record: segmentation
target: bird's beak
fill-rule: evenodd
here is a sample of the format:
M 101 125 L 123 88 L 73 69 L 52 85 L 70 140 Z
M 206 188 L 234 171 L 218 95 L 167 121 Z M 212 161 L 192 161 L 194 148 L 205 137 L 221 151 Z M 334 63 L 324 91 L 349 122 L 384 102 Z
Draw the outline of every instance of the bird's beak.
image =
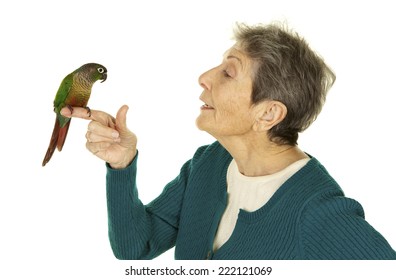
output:
M 104 83 L 102 82 L 106 81 L 107 77 L 107 73 L 106 72 L 102 74 L 102 79 L 101 83 Z

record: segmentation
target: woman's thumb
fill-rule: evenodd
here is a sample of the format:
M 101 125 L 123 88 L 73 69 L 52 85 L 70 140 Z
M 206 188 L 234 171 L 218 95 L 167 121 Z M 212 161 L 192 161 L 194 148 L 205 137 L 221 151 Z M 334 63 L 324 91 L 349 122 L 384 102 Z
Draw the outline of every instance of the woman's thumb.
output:
M 118 131 L 119 129 L 119 132 L 125 132 L 128 130 L 126 122 L 126 116 L 129 109 L 130 108 L 126 105 L 123 105 L 118 111 L 116 117 L 116 126 Z

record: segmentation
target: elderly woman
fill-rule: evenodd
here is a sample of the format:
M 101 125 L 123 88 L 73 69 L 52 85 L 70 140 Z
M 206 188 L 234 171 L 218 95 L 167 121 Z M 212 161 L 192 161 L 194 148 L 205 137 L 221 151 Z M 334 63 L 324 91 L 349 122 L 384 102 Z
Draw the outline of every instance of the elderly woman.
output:
M 206 131 L 217 139 L 215 143 L 199 148 L 191 159 L 183 165 L 178 176 L 166 186 L 158 198 L 145 206 L 139 199 L 135 181 L 138 156 L 136 146 L 137 138 L 126 126 L 127 105 L 120 108 L 115 119 L 104 112 L 93 110 L 90 118 L 84 109 L 76 108 L 71 116 L 69 110 L 61 111 L 65 116 L 91 119 L 86 136 L 88 150 L 107 162 L 107 193 L 110 242 L 115 256 L 120 259 L 152 259 L 175 245 L 175 259 L 396 259 L 396 253 L 382 236 L 365 221 L 363 209 L 359 203 L 344 196 L 343 191 L 317 159 L 300 150 L 297 144 L 298 134 L 309 126 L 321 111 L 327 92 L 336 78 L 319 56 L 312 51 L 304 40 L 296 34 L 276 25 L 256 26 L 239 25 L 235 31 L 236 44 L 225 52 L 223 62 L 200 76 L 199 83 L 203 89 L 200 99 L 204 102 L 196 122 L 199 129 Z

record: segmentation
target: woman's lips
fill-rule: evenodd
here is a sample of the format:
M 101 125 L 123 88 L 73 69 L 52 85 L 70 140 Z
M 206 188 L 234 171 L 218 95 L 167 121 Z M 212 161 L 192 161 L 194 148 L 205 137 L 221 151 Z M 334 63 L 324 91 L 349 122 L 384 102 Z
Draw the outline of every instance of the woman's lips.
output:
M 201 106 L 201 110 L 210 110 L 214 109 L 214 108 L 207 104 L 205 104 Z

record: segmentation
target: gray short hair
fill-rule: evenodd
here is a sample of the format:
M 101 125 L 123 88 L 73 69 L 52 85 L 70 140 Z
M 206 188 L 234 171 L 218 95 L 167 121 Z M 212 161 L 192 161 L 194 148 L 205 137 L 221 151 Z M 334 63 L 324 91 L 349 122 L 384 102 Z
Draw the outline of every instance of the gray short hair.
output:
M 297 144 L 298 133 L 309 127 L 319 114 L 325 101 L 327 93 L 335 81 L 335 75 L 319 55 L 314 52 L 305 41 L 296 33 L 286 29 L 285 25 L 275 24 L 250 26 L 243 24 L 237 24 L 234 30 L 234 36 L 236 41 L 254 62 L 253 77 L 252 104 L 256 104 L 265 100 L 274 100 L 282 102 L 287 108 L 287 114 L 284 120 L 270 130 L 269 135 L 270 139 L 279 144 L 288 144 L 293 145 Z

